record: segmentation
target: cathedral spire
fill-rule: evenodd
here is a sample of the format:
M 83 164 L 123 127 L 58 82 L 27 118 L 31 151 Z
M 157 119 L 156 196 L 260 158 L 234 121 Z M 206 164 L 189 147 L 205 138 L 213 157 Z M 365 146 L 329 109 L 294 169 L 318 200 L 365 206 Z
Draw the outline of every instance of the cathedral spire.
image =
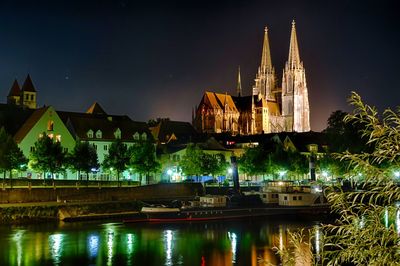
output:
M 288 60 L 289 68 L 292 69 L 299 68 L 300 64 L 300 59 L 298 45 L 296 31 L 295 22 L 293 19 L 292 23 L 291 36 L 290 41 L 289 56 Z
M 262 55 L 261 66 L 261 70 L 264 72 L 272 70 L 272 66 L 270 50 L 268 33 L 268 29 L 269 28 L 265 27 L 264 39 Z
M 242 96 L 242 89 L 241 84 L 241 80 L 240 65 L 238 68 L 238 74 L 237 89 L 237 96 L 240 97 Z

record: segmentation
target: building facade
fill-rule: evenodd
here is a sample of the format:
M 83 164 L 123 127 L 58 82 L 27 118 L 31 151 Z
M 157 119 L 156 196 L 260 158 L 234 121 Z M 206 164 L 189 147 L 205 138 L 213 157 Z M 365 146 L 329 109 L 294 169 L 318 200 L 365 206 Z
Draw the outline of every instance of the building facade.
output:
M 288 59 L 283 70 L 282 83 L 281 87 L 277 86 L 277 80 L 271 57 L 268 32 L 268 28 L 265 28 L 261 62 L 257 72 L 251 95 L 243 97 L 240 73 L 240 68 L 238 75 L 237 96 L 212 92 L 205 92 L 199 105 L 193 112 L 192 119 L 193 124 L 198 131 L 208 133 L 217 133 L 228 132 L 234 134 L 253 134 L 287 132 L 305 132 L 310 131 L 310 113 L 307 84 L 303 63 L 300 59 L 295 23 L 293 20 L 292 25 Z

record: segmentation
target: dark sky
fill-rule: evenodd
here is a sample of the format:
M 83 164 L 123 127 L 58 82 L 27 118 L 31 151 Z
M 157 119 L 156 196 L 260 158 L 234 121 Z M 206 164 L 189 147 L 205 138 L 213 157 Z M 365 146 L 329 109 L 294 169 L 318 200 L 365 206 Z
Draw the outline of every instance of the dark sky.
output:
M 329 114 L 338 109 L 349 111 L 346 100 L 352 90 L 359 92 L 365 101 L 381 109 L 399 105 L 400 93 L 400 23 L 397 17 L 399 10 L 395 1 L 210 1 L 91 1 L 87 0 L 75 1 L 7 1 L 1 0 L 0 5 L 0 98 L 4 103 L 14 77 L 21 83 L 29 72 L 38 91 L 38 105 L 53 105 L 58 110 L 84 111 L 95 101 L 99 102 L 107 112 L 115 114 L 128 114 L 134 120 L 146 121 L 151 118 L 166 117 L 176 120 L 190 121 L 192 107 L 199 103 L 205 90 L 235 93 L 238 64 L 242 71 L 242 85 L 245 92 L 249 95 L 257 68 L 260 62 L 264 26 L 268 25 L 272 57 L 280 83 L 283 67 L 288 55 L 291 21 L 295 18 L 301 58 L 305 64 L 311 107 L 311 127 L 315 132 L 325 128 Z

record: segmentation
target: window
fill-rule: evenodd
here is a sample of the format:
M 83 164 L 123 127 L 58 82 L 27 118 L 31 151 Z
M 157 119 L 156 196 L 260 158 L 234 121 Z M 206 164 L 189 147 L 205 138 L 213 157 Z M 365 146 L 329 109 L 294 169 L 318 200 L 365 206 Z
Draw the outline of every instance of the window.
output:
M 299 195 L 298 200 L 302 200 L 302 196 L 300 196 Z
M 25 94 L 25 100 L 29 100 L 29 95 L 27 94 Z
M 32 97 L 30 97 L 31 99 L 29 100 L 33 101 L 34 99 L 34 95 L 33 94 L 29 95 Z
M 34 152 L 35 151 L 35 147 L 33 146 L 30 147 L 30 152 Z
M 293 196 L 293 200 L 297 200 L 297 196 Z
M 133 136 L 134 140 L 139 140 L 140 137 L 138 132 L 136 132 Z
M 96 138 L 102 138 L 102 132 L 99 130 L 97 130 L 96 133 Z
M 61 142 L 61 135 L 56 135 L 56 140 L 57 142 Z
M 87 133 L 87 137 L 89 138 L 93 138 L 93 131 L 90 129 Z
M 97 150 L 97 145 L 95 144 L 93 144 L 94 149 Z
M 284 200 L 287 200 L 287 196 L 284 196 Z
M 54 129 L 54 121 L 50 120 L 49 120 L 47 124 L 47 130 L 49 131 L 53 131 Z
M 108 149 L 108 145 L 104 145 L 104 150 L 107 151 Z
M 142 133 L 141 138 L 142 140 L 146 140 L 147 138 L 147 134 L 146 133 Z
M 118 128 L 117 128 L 114 133 L 115 138 L 117 139 L 121 139 L 121 130 Z
M 67 153 L 68 153 L 68 148 L 64 148 L 64 152 Z

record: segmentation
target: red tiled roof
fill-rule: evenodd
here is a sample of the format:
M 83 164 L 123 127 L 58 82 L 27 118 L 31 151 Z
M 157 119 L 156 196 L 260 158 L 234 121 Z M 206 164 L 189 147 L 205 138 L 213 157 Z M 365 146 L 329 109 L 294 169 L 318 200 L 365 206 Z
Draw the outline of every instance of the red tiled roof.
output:
M 23 85 L 22 88 L 23 91 L 32 92 L 36 92 L 35 88 L 31 79 L 31 78 L 29 74 L 28 75 L 25 80 Z

